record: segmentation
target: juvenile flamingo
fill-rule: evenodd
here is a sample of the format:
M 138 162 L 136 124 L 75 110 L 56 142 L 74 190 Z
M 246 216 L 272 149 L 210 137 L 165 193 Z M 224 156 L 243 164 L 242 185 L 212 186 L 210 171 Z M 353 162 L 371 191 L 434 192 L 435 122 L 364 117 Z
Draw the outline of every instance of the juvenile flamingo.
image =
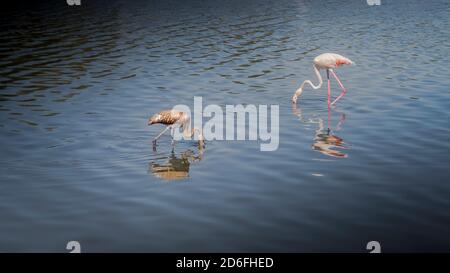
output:
M 317 86 L 313 84 L 310 80 L 306 80 L 302 82 L 301 86 L 296 91 L 292 98 L 292 103 L 297 103 L 297 99 L 303 91 L 305 84 L 309 84 L 314 90 L 321 88 L 323 81 L 320 73 L 320 69 L 324 69 L 327 71 L 328 89 L 328 107 L 334 104 L 345 95 L 347 91 L 336 74 L 333 69 L 337 68 L 342 65 L 353 64 L 351 60 L 341 55 L 333 53 L 325 53 L 316 57 L 313 62 L 313 67 L 316 74 L 319 80 L 319 84 Z M 331 99 L 331 95 L 330 78 L 329 76 L 330 72 L 337 81 L 339 85 L 343 91 L 334 101 L 330 103 Z
M 177 125 L 183 130 L 183 134 L 185 138 L 189 138 L 193 136 L 197 130 L 198 134 L 199 142 L 203 142 L 203 137 L 201 132 L 196 127 L 189 131 L 190 123 L 190 117 L 186 113 L 172 109 L 173 110 L 164 110 L 152 116 L 148 121 L 148 125 L 158 124 L 162 124 L 167 126 L 153 139 L 153 144 L 156 144 L 156 142 L 167 130 L 171 129 L 171 135 L 173 139 L 173 131 Z

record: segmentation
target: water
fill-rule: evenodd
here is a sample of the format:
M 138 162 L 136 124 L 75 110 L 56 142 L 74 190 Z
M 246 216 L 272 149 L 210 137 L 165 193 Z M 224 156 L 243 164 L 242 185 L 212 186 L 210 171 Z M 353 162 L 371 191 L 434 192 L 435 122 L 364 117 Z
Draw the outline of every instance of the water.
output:
M 365 1 L 231 1 L 136 1 L 82 1 L 81 7 L 68 7 L 63 0 L 51 4 L 40 1 L 23 7 L 3 9 L 0 18 L 0 163 L 0 251 L 65 251 L 67 241 L 78 240 L 85 252 L 110 251 L 265 251 L 288 252 L 329 251 L 364 252 L 367 241 L 379 240 L 383 251 L 450 251 L 450 181 L 449 66 L 450 4 L 445 1 L 383 1 L 381 6 L 368 6 Z M 261 152 L 257 141 L 210 141 L 200 152 L 195 142 L 179 141 L 172 152 L 169 136 L 163 137 L 154 152 L 150 140 L 162 127 L 147 127 L 147 118 L 154 113 L 180 103 L 192 105 L 194 96 L 202 96 L 205 104 L 280 104 L 280 146 L 276 152 Z M 318 54 L 331 51 L 347 56 L 358 64 L 337 70 L 349 92 L 331 112 L 331 132 L 327 133 L 326 89 L 305 91 L 296 109 L 291 107 L 290 98 L 303 79 L 314 78 L 311 62 Z M 338 86 L 333 82 L 333 95 L 339 94 Z

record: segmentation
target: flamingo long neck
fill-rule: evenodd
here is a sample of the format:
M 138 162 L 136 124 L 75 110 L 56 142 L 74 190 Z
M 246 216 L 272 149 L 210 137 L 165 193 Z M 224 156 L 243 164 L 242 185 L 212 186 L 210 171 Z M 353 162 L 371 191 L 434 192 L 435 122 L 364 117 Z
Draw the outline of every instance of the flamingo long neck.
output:
M 295 92 L 295 96 L 298 97 L 300 96 L 303 91 L 305 84 L 309 84 L 312 88 L 316 90 L 317 89 L 321 88 L 322 84 L 323 84 L 323 80 L 321 75 L 316 65 L 313 65 L 314 70 L 317 77 L 319 81 L 318 85 L 314 85 L 310 80 L 307 80 L 303 81 L 299 89 Z
M 186 119 L 182 124 L 183 132 L 184 137 L 190 139 L 193 135 L 192 130 L 190 128 L 190 119 Z
M 190 126 L 190 119 L 186 119 L 182 124 L 183 129 L 183 133 L 184 137 L 189 139 L 193 137 L 196 131 L 198 134 L 198 140 L 200 141 L 204 141 L 202 131 L 195 127 L 191 129 Z

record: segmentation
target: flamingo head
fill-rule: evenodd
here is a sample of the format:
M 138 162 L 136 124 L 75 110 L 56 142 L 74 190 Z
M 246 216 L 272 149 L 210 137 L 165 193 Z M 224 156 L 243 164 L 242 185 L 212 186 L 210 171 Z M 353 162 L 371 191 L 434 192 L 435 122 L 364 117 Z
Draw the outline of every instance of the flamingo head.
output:
M 161 116 L 160 114 L 156 114 L 152 116 L 148 121 L 148 126 L 155 124 L 160 122 Z

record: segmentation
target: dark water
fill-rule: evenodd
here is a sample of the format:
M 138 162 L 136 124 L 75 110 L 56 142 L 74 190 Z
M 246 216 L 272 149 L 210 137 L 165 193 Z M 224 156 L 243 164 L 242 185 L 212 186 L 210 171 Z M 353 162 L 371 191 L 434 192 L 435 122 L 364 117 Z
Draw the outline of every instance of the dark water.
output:
M 0 251 L 65 251 L 66 242 L 78 240 L 85 252 L 108 251 L 269 251 L 292 252 L 325 251 L 365 251 L 367 241 L 379 240 L 383 251 L 450 251 L 450 107 L 450 20 L 450 4 L 446 1 L 382 1 L 381 6 L 371 7 L 364 1 L 231 1 L 96 1 L 82 1 L 81 7 L 68 7 L 63 0 L 50 4 L 41 2 L 2 10 L 0 34 Z M 280 146 L 276 152 L 260 152 L 258 141 L 209 141 L 201 152 L 194 142 L 179 141 L 172 152 L 169 135 L 162 138 L 156 152 L 151 149 L 151 139 L 162 127 L 147 127 L 147 119 L 151 114 L 179 103 L 192 105 L 194 96 L 203 96 L 204 104 L 280 104 Z M 358 64 L 338 71 L 349 92 L 331 113 L 331 134 L 327 134 L 326 88 L 317 92 L 306 89 L 296 109 L 291 108 L 290 98 L 303 79 L 314 78 L 311 63 L 315 55 L 330 51 L 346 55 Z M 333 83 L 334 95 L 340 89 Z

